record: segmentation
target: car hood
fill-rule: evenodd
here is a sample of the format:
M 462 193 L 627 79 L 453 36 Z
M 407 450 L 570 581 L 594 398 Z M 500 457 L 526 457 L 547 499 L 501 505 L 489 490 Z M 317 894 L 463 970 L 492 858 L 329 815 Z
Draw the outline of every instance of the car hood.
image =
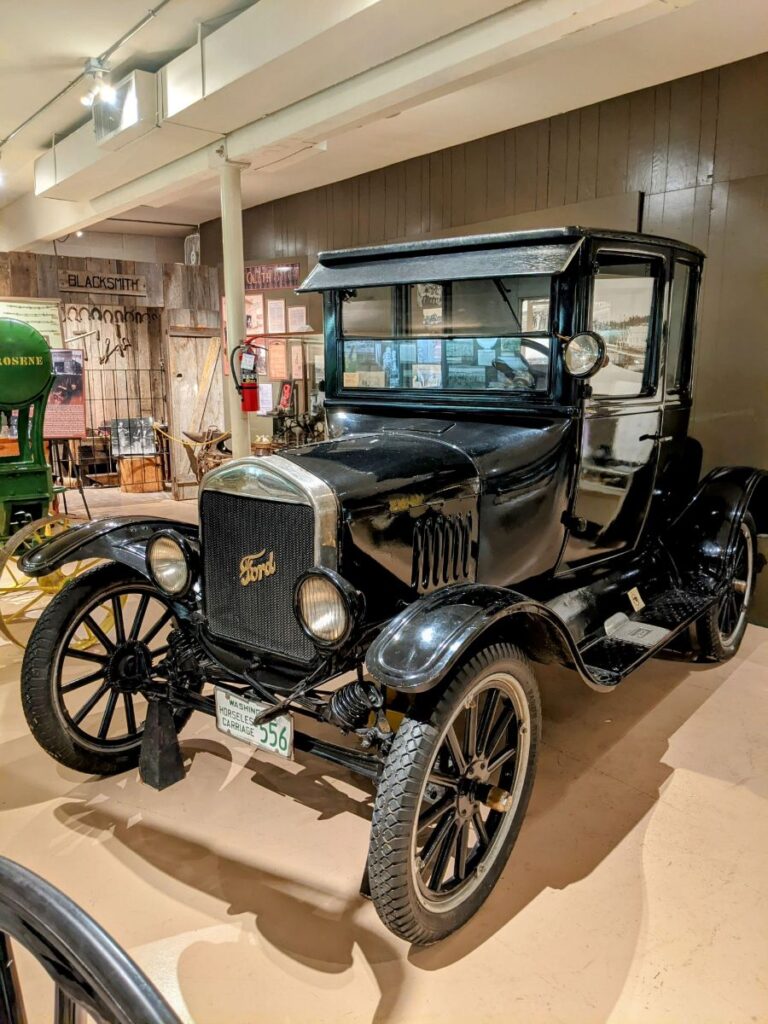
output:
M 347 512 L 360 513 L 367 509 L 374 511 L 386 506 L 396 510 L 404 510 L 456 498 L 477 496 L 481 480 L 474 459 L 461 449 L 438 438 L 405 431 L 383 432 L 357 433 L 283 453 L 282 457 L 294 462 L 328 484 L 334 491 L 342 508 Z

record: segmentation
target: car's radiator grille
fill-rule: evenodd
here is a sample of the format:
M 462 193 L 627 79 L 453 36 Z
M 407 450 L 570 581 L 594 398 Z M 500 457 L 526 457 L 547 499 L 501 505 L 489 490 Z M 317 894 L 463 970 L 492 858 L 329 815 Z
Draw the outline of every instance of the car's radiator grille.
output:
M 472 513 L 464 515 L 446 516 L 426 516 L 416 522 L 414 532 L 412 585 L 423 593 L 451 583 L 462 582 L 472 578 L 474 567 L 474 557 L 472 549 Z
M 217 636 L 255 648 L 303 661 L 311 661 L 315 652 L 314 647 L 297 622 L 293 610 L 293 590 L 298 577 L 313 564 L 314 511 L 305 505 L 243 497 L 211 491 L 203 494 L 201 501 L 204 606 L 210 630 Z

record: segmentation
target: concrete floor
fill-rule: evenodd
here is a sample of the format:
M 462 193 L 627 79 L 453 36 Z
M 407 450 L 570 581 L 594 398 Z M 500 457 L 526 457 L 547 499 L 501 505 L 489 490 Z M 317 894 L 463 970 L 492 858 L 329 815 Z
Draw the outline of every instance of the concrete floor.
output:
M 125 493 L 117 487 L 91 488 L 85 489 L 85 496 L 92 518 L 101 518 L 112 515 L 154 515 L 191 522 L 197 521 L 197 499 L 175 501 L 167 491 L 140 493 Z M 78 490 L 67 490 L 66 495 L 67 511 L 75 518 L 86 518 L 85 507 Z M 65 512 L 62 503 L 61 512 Z
M 253 1024 L 260 1021 L 567 1022 L 750 1024 L 768 1019 L 768 630 L 750 627 L 739 657 L 711 668 L 655 660 L 611 695 L 596 695 L 565 670 L 539 668 L 545 711 L 544 747 L 530 811 L 507 870 L 488 903 L 468 927 L 437 947 L 418 950 L 392 937 L 357 891 L 367 846 L 371 793 L 348 775 L 302 753 L 289 765 L 219 735 L 209 720 L 197 715 L 183 735 L 189 778 L 161 794 L 142 786 L 135 771 L 109 780 L 79 776 L 56 765 L 32 741 L 21 714 L 18 686 L 21 651 L 0 646 L 0 846 L 4 853 L 45 876 L 85 907 L 124 945 L 186 1020 L 204 1024 Z M 22 957 L 32 1021 L 42 1020 L 52 993 L 48 981 Z
M 60 769 L 30 739 L 17 694 L 21 651 L 0 641 L 0 849 L 45 876 L 87 908 L 139 962 L 186 1021 L 204 1024 L 254 1024 L 261 1021 L 554 1022 L 699 1022 L 709 1024 L 768 1021 L 768 631 L 752 626 L 737 659 L 711 668 L 658 660 L 648 665 L 612 695 L 595 695 L 564 669 L 539 668 L 545 711 L 544 745 L 531 809 L 507 870 L 487 905 L 470 925 L 437 948 L 410 948 L 389 934 L 357 892 L 368 838 L 372 791 L 348 775 L 302 753 L 289 765 L 223 737 L 200 715 L 183 733 L 190 778 L 160 795 L 140 785 L 136 772 L 103 781 Z M 196 521 L 196 501 L 175 502 L 163 494 L 128 495 L 109 488 L 87 493 L 93 515 L 146 514 Z M 29 958 L 21 957 L 30 1022 L 46 1018 L 52 986 Z M 68 495 L 70 511 L 78 511 L 79 497 Z

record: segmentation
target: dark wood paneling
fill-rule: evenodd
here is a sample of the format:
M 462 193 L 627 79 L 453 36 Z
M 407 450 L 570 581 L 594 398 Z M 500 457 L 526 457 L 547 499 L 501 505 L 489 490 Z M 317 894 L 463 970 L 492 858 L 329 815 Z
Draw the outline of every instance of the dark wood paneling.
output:
M 577 197 L 579 201 L 595 198 L 596 194 L 597 172 L 599 137 L 599 108 L 596 104 L 582 110 L 580 120 L 578 178 L 578 190 Z
M 548 205 L 548 185 L 550 150 L 550 121 L 546 120 L 538 123 L 537 130 L 537 154 L 536 177 L 536 209 L 545 209 Z
M 702 75 L 695 75 L 674 82 L 670 84 L 669 139 L 673 143 L 669 148 L 665 186 L 666 191 L 689 188 L 697 184 L 701 129 Z
M 629 99 L 628 151 L 627 156 L 627 190 L 650 192 L 653 169 L 654 139 L 655 95 L 651 88 L 631 95 Z
M 671 91 L 669 83 L 655 88 L 654 93 L 654 121 L 653 150 L 650 189 L 651 193 L 659 193 L 665 191 L 670 145 L 670 113 Z
M 538 139 L 539 127 L 536 123 L 519 127 L 515 131 L 515 203 L 513 212 L 520 213 L 535 210 L 537 205 Z
M 566 204 L 566 178 L 568 162 L 568 124 L 567 115 L 562 114 L 552 118 L 550 122 L 549 151 L 549 164 L 547 206 L 556 207 Z
M 768 54 L 756 57 L 720 68 L 720 82 L 714 176 L 716 181 L 732 180 L 764 174 L 768 168 L 768 116 L 766 110 L 766 99 L 768 95 Z
M 629 141 L 629 112 L 630 106 L 628 97 L 621 97 L 599 104 L 599 141 L 597 165 L 596 195 L 600 197 L 614 195 L 627 190 L 627 172 Z
M 490 219 L 503 216 L 507 209 L 505 191 L 506 172 L 505 155 L 505 137 L 503 132 L 489 137 L 486 141 L 487 156 L 486 165 L 486 217 Z

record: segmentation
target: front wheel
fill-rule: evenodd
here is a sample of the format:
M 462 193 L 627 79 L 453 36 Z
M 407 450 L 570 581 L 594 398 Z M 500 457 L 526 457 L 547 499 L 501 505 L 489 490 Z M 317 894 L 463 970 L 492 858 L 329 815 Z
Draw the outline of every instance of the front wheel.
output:
M 116 562 L 97 567 L 70 582 L 43 611 L 31 635 L 23 660 L 21 683 L 23 709 L 34 738 L 52 757 L 72 769 L 90 774 L 111 775 L 127 770 L 137 765 L 148 703 L 143 692 L 149 679 L 156 679 L 156 668 L 168 650 L 168 635 L 178 622 L 166 598 L 143 576 Z M 175 712 L 178 729 L 189 717 L 188 711 Z
M 541 727 L 540 697 L 531 666 L 521 651 L 509 645 L 493 645 L 465 661 L 429 714 L 406 717 L 396 733 L 376 794 L 368 865 L 371 895 L 380 918 L 395 934 L 411 942 L 427 944 L 440 940 L 463 925 L 482 905 L 503 870 L 521 827 L 533 785 Z

